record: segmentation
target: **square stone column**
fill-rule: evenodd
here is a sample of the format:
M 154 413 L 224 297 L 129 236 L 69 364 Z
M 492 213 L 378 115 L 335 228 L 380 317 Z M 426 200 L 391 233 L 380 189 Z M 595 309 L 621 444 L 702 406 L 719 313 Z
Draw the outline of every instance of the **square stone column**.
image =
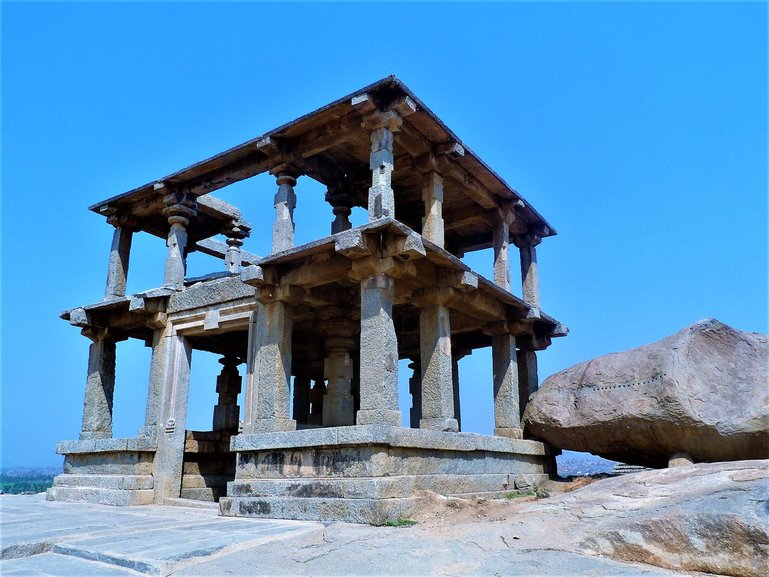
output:
M 537 263 L 536 246 L 542 241 L 539 236 L 532 234 L 526 234 L 524 235 L 517 235 L 514 240 L 520 251 L 521 272 L 523 292 L 523 298 L 528 304 L 537 309 L 541 308 L 540 301 L 540 294 Z
M 227 231 L 224 233 L 227 238 L 226 242 L 227 248 L 225 259 L 225 265 L 228 272 L 232 273 L 236 273 L 240 272 L 242 261 L 242 252 L 241 248 L 243 244 L 243 239 L 250 236 L 251 226 L 242 221 L 232 221 Z
M 295 376 L 293 383 L 293 418 L 297 423 L 306 424 L 309 422 L 310 401 L 310 393 L 311 381 L 310 377 L 304 376 Z
M 519 393 L 520 415 L 522 416 L 528 402 L 529 397 L 538 390 L 538 372 L 536 351 L 532 350 L 519 350 L 517 353 L 520 391 Z
M 184 287 L 184 280 L 186 272 L 187 238 L 187 228 L 191 218 L 196 215 L 197 204 L 194 196 L 179 192 L 172 192 L 163 198 L 166 206 L 163 212 L 168 218 L 170 226 L 167 239 L 168 255 L 166 261 L 163 286 L 180 290 Z
M 443 248 L 445 243 L 444 232 L 444 222 L 442 214 L 442 207 L 444 198 L 443 185 L 443 181 L 439 174 L 434 171 L 429 171 L 423 177 L 425 182 L 422 191 L 422 197 L 425 209 L 425 215 L 422 221 L 422 236 L 437 245 Z
M 293 220 L 293 215 L 297 198 L 294 190 L 297 174 L 296 170 L 281 166 L 271 172 L 276 175 L 276 180 L 279 188 L 274 198 L 275 218 L 273 226 L 272 253 L 288 250 L 294 246 L 294 240 L 295 224 Z
M 136 222 L 133 218 L 116 215 L 112 215 L 106 221 L 115 227 L 110 253 L 104 300 L 108 300 L 125 296 L 133 232 Z
M 487 327 L 486 332 L 492 336 L 493 385 L 494 395 L 494 410 L 495 420 L 494 435 L 522 439 L 519 402 L 519 376 L 517 362 L 516 338 L 508 332 L 504 322 L 499 322 Z
M 327 380 L 327 392 L 323 401 L 322 418 L 322 426 L 343 426 L 355 424 L 354 399 L 351 393 L 351 381 L 353 374 L 352 360 L 347 350 L 332 350 L 324 361 L 324 375 Z
M 409 367 L 412 371 L 412 375 L 409 380 L 409 389 L 412 399 L 412 404 L 410 410 L 410 428 L 419 428 L 422 415 L 422 372 L 420 360 L 416 359 L 409 364 Z
M 398 348 L 392 315 L 394 291 L 394 280 L 388 275 L 381 273 L 361 281 L 361 323 L 360 346 L 360 409 L 357 415 L 357 424 L 380 424 L 401 427 L 401 416 L 398 400 Z
M 454 400 L 453 369 L 451 351 L 451 333 L 448 307 L 438 304 L 430 304 L 420 308 L 420 339 L 422 376 L 421 377 L 421 395 L 422 415 L 419 428 L 454 432 L 458 431 L 458 423 L 454 416 Z
M 307 423 L 309 424 L 321 426 L 322 425 L 324 401 L 327 390 L 324 380 L 319 379 L 314 381 L 313 387 L 309 390 L 310 410 Z
M 249 366 L 247 377 L 247 400 L 251 407 L 247 411 L 248 421 L 244 423 L 243 433 L 253 433 L 292 430 L 296 430 L 296 422 L 290 418 L 291 341 L 292 325 L 292 305 L 278 300 L 271 300 L 262 304 L 257 315 L 255 326 L 251 327 L 254 333 L 249 336 L 251 342 L 249 346 L 251 366 Z
M 462 431 L 461 422 L 461 412 L 460 389 L 460 383 L 459 360 L 468 354 L 469 354 L 473 351 L 462 351 L 452 350 L 452 375 L 453 387 L 454 409 L 454 415 L 457 421 L 458 427 L 458 431 Z
M 225 431 L 233 433 L 238 433 L 240 407 L 237 404 L 237 397 L 241 390 L 242 380 L 237 367 L 242 361 L 235 356 L 227 355 L 219 360 L 223 367 L 216 383 L 216 391 L 219 395 L 218 402 L 214 407 L 212 426 L 212 431 Z
M 89 350 L 88 373 L 87 377 L 80 440 L 91 439 L 112 438 L 113 401 L 115 378 L 115 363 L 116 343 L 114 339 L 109 338 L 106 329 L 90 329 L 83 332 L 93 340 Z
M 163 390 L 168 353 L 166 349 L 169 342 L 166 338 L 171 335 L 172 328 L 169 322 L 160 329 L 156 329 L 153 334 L 151 360 L 144 426 L 139 429 L 137 436 L 155 438 L 159 430 L 163 430 L 163 425 L 159 426 Z
M 502 219 L 498 219 L 494 224 L 493 232 L 494 266 L 493 271 L 495 284 L 510 292 L 511 286 L 509 267 L 509 224 Z
M 186 437 L 186 421 L 192 349 L 189 341 L 169 328 L 163 334 L 162 341 L 153 353 L 152 365 L 153 377 L 158 379 L 159 398 L 160 404 L 158 412 L 157 435 L 158 442 L 153 471 L 156 504 L 163 504 L 166 498 L 176 498 L 180 496 L 183 467 L 183 460 Z
M 398 110 L 392 109 L 384 111 L 376 109 L 374 104 L 366 94 L 362 96 L 354 98 L 352 104 L 358 108 L 364 114 L 363 121 L 363 127 L 370 131 L 371 148 L 370 157 L 370 168 L 372 172 L 372 185 L 369 190 L 368 201 L 368 215 L 369 221 L 385 218 L 395 218 L 395 200 L 391 182 L 394 163 L 393 150 L 393 135 L 402 127 L 402 113 L 409 114 L 416 109 L 414 102 L 402 103 Z

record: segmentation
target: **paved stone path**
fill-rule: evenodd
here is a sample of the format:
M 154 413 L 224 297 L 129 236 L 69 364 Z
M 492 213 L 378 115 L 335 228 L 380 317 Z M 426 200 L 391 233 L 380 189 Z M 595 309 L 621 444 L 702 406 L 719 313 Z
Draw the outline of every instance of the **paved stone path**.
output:
M 46 502 L 43 494 L 32 496 L 0 496 L 0 513 L 2 517 L 2 558 L 0 572 L 4 575 L 50 575 L 74 577 L 78 575 L 168 575 L 191 564 L 273 541 L 322 530 L 320 523 L 276 520 L 260 520 L 218 517 L 216 508 L 196 508 L 147 506 L 118 508 L 101 505 Z
M 401 528 L 336 523 L 328 525 L 308 522 L 217 517 L 217 509 L 151 506 L 121 507 L 44 501 L 44 495 L 26 496 L 0 496 L 2 560 L 0 574 L 10 576 L 98 577 L 156 575 L 179 577 L 205 576 L 356 575 L 423 575 L 588 576 L 655 577 L 683 575 L 647 565 L 620 562 L 549 548 L 539 537 L 503 539 L 494 524 L 479 523 L 459 531 L 451 523 Z

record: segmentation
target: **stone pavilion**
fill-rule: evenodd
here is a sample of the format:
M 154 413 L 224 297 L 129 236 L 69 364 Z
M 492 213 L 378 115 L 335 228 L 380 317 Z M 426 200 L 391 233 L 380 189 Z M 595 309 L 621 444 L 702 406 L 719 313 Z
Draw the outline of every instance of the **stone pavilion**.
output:
M 221 515 L 377 522 L 408 516 L 429 491 L 445 495 L 496 495 L 543 479 L 554 470 L 554 451 L 540 442 L 523 438 L 520 418 L 530 394 L 537 389 L 537 353 L 568 330 L 540 308 L 536 246 L 556 232 L 537 211 L 471 151 L 396 77 L 388 77 L 266 134 L 185 169 L 89 207 L 114 227 L 104 299 L 61 313 L 91 341 L 80 439 L 60 442 L 56 450 L 65 456 L 64 470 L 48 493 L 48 500 L 97 502 L 116 505 L 189 504 L 189 500 L 218 501 Z M 145 422 L 133 438 L 113 438 L 112 423 L 117 341 L 137 338 L 152 348 Z M 238 209 L 213 196 L 218 189 L 267 171 L 276 179 L 274 191 L 253 191 L 273 198 L 272 251 L 262 258 L 241 249 L 252 228 Z M 492 347 L 493 377 L 485 393 L 494 398 L 494 436 L 462 432 L 458 360 L 477 348 Z M 220 356 L 221 372 L 214 384 L 218 397 L 208 432 L 186 429 L 191 360 L 200 349 Z M 164 239 L 168 247 L 162 284 L 140 293 L 125 294 L 133 236 L 138 231 Z M 303 246 L 294 244 L 294 213 L 304 177 L 322 183 L 328 205 L 329 235 Z M 398 360 L 409 360 L 412 405 L 405 428 L 398 401 Z M 493 279 L 486 279 L 463 263 L 465 253 L 493 247 Z M 212 256 L 212 273 L 195 279 L 186 277 L 186 257 L 192 250 Z M 511 293 L 511 251 L 519 253 L 523 299 Z M 349 219 L 354 206 L 367 210 L 367 223 L 353 227 Z

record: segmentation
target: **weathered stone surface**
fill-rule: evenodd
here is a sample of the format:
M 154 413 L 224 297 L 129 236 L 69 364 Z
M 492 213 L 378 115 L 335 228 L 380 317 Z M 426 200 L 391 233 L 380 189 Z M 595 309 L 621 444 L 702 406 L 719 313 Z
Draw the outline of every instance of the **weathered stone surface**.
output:
M 580 518 L 590 520 L 577 545 L 589 554 L 608 556 L 618 560 L 643 562 L 672 569 L 748 577 L 763 577 L 769 564 L 769 526 L 767 489 L 769 478 L 769 460 L 690 465 L 659 471 L 648 471 L 606 480 L 589 486 L 562 499 L 558 503 Z
M 216 516 L 217 510 L 151 506 L 119 509 L 89 504 L 61 504 L 41 501 L 39 496 L 0 496 L 3 539 L 0 567 L 4 575 L 113 575 L 117 569 L 128 567 L 146 574 L 199 575 L 360 575 L 362 566 L 371 575 L 465 575 L 682 576 L 702 573 L 748 577 L 764 576 L 769 539 L 766 514 L 767 460 L 692 465 L 601 480 L 566 494 L 553 483 L 548 487 L 555 495 L 547 499 L 472 500 L 432 498 L 427 509 L 408 508 L 415 503 L 398 499 L 400 518 L 411 516 L 419 522 L 411 528 L 372 527 L 367 525 L 303 523 Z M 352 512 L 376 511 L 376 505 L 364 499 L 343 500 L 316 496 L 305 502 L 304 514 L 338 516 L 337 506 Z M 298 503 L 275 497 L 263 500 L 260 508 L 243 499 L 248 513 L 269 515 L 296 507 Z M 71 565 L 76 558 L 97 566 Z M 515 478 L 516 487 L 524 488 L 526 479 Z
M 667 465 L 670 458 L 677 453 L 688 453 L 696 461 L 716 461 L 766 458 L 769 453 L 769 341 L 767 335 L 739 332 L 713 318 L 690 326 L 658 342 L 624 352 L 605 356 L 574 366 L 547 379 L 528 405 L 524 417 L 527 433 L 560 448 L 586 451 L 617 461 L 658 467 Z
M 188 287 L 182 292 L 172 295 L 168 303 L 168 313 L 206 306 L 215 305 L 243 298 L 249 298 L 254 296 L 255 292 L 254 288 L 242 282 L 239 276 L 228 276 L 226 277 L 204 281 Z

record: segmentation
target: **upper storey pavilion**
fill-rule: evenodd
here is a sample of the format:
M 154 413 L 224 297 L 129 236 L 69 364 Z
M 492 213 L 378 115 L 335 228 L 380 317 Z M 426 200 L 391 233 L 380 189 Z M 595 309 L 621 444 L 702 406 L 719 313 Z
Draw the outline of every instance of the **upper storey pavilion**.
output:
M 382 521 L 416 502 L 412 492 L 423 487 L 447 494 L 503 492 L 516 474 L 545 475 L 552 464 L 552 452 L 539 442 L 523 439 L 520 417 L 528 397 L 537 387 L 536 352 L 567 331 L 540 306 L 536 246 L 555 231 L 541 215 L 457 138 L 407 87 L 394 77 L 388 77 L 264 135 L 173 174 L 90 207 L 115 227 L 104 300 L 62 314 L 92 340 L 81 439 L 59 444 L 69 466 L 49 494 L 49 498 L 161 503 L 182 497 L 220 500 L 222 514 Z M 153 348 L 145 424 L 134 439 L 111 439 L 116 341 L 139 338 Z M 487 392 L 494 397 L 494 438 L 461 432 L 459 359 L 474 349 L 491 346 L 494 375 Z M 241 249 L 252 228 L 240 211 L 212 195 L 220 188 L 265 172 L 274 176 L 271 255 L 259 257 Z M 194 349 L 217 353 L 224 367 L 215 385 L 220 399 L 213 412 L 211 431 L 188 431 L 185 426 L 190 368 Z M 165 239 L 168 250 L 161 287 L 126 296 L 132 235 L 140 230 Z M 326 188 L 328 236 L 297 247 L 294 242 L 294 213 L 303 178 L 315 179 Z M 399 359 L 410 359 L 412 404 L 409 428 L 401 428 L 397 376 Z M 186 257 L 193 250 L 224 260 L 220 270 L 204 277 L 186 278 Z M 466 253 L 493 247 L 493 279 L 484 278 L 461 261 Z M 511 293 L 511 244 L 519 253 L 522 299 Z M 369 222 L 353 228 L 349 218 L 354 207 L 365 208 Z M 236 366 L 246 363 L 242 412 L 237 403 L 242 381 Z M 280 480 L 290 478 L 306 489 L 300 496 Z M 323 499 L 346 504 L 325 514 Z M 400 483 L 400 489 L 384 490 L 381 478 Z M 480 458 L 488 467 L 475 472 L 470 463 Z M 381 454 L 386 454 L 390 468 L 382 468 Z

